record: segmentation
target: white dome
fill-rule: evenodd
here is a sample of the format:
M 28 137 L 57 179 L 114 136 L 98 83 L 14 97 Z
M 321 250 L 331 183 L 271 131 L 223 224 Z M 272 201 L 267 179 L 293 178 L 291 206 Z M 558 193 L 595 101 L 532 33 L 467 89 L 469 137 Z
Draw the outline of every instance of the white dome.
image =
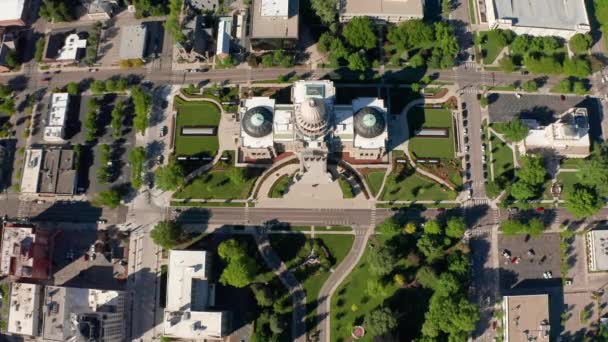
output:
M 324 102 L 320 99 L 312 98 L 306 100 L 301 104 L 299 109 L 296 113 L 296 123 L 302 134 L 313 137 L 322 135 L 326 133 L 329 126 L 328 121 L 328 114 Z

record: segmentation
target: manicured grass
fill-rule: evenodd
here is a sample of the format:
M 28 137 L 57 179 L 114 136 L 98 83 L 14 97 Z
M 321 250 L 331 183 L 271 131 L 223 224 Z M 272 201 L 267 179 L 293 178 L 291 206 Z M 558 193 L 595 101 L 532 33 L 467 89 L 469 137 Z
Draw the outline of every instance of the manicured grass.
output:
M 315 229 L 315 231 L 352 231 L 352 227 L 348 226 L 327 226 L 329 227 L 316 226 Z
M 565 158 L 560 161 L 560 168 L 565 169 L 578 169 L 584 161 L 584 159 L 573 158 L 571 159 Z
M 384 170 L 382 171 L 370 171 L 365 174 L 364 177 L 371 191 L 373 196 L 376 196 L 380 190 L 384 177 L 386 172 Z
M 393 172 L 388 176 L 382 196 L 381 195 L 382 200 L 389 201 L 405 200 L 409 201 L 420 200 L 451 200 L 456 198 L 456 192 L 444 188 L 435 182 L 427 179 L 415 173 L 406 175 L 404 171 L 401 175 L 397 172 Z
M 273 184 L 271 188 L 268 196 L 271 198 L 283 198 L 284 196 L 287 192 L 289 188 L 290 182 L 290 176 L 288 175 L 283 175 Z
M 354 194 L 353 189 L 351 185 L 344 177 L 340 176 L 338 179 L 338 182 L 342 192 L 343 196 L 343 198 L 348 199 L 354 198 Z
M 509 146 L 505 143 L 499 139 L 495 137 L 492 142 L 493 154 L 494 178 L 496 179 L 504 175 L 504 177 L 511 179 L 514 171 L 513 152 Z
M 410 129 L 410 134 L 411 138 L 409 144 L 410 151 L 420 158 L 454 158 L 454 152 L 453 122 L 451 112 L 445 109 L 433 109 L 414 107 L 408 114 L 408 121 Z M 422 128 L 447 128 L 449 133 L 447 138 L 441 137 L 414 137 L 415 132 Z
M 233 202 L 229 201 L 221 202 L 187 202 L 175 201 L 171 201 L 171 206 L 180 207 L 245 207 L 247 203 L 243 202 Z
M 577 175 L 577 172 L 560 172 L 557 176 L 557 180 L 561 185 L 562 183 L 562 188 L 561 197 L 563 198 L 574 191 L 574 185 L 578 183 L 580 183 L 580 181 Z
M 475 8 L 476 8 L 475 0 L 469 0 L 469 12 L 471 24 L 476 24 L 477 22 L 476 12 Z
M 226 169 L 215 169 L 200 176 L 174 195 L 175 198 L 184 199 L 188 198 L 205 199 L 243 199 L 247 197 L 256 179 L 260 174 L 261 170 L 254 168 L 242 170 L 246 175 L 243 184 L 236 184 L 228 177 Z
M 485 32 L 480 32 L 481 36 L 481 47 L 483 55 L 483 64 L 492 64 L 495 60 L 504 46 L 498 43 L 497 39 L 495 37 L 495 31 L 487 31 Z
M 185 136 L 181 135 L 181 129 L 185 126 L 218 126 L 220 121 L 220 111 L 213 103 L 200 101 L 198 102 L 183 102 L 176 105 L 177 111 L 176 128 L 175 153 L 178 155 L 186 155 L 191 156 L 195 155 L 202 156 L 213 156 L 217 153 L 219 142 L 217 136 Z

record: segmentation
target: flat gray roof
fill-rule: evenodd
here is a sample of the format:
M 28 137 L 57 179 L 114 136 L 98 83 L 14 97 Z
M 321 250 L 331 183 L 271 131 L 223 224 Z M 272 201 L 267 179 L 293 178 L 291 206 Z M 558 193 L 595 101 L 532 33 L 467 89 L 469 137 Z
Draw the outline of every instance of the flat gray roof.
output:
M 594 269 L 591 271 L 608 271 L 608 229 L 594 229 L 588 232 L 588 246 L 590 255 L 589 257 Z
M 121 37 L 120 44 L 119 55 L 121 59 L 133 59 L 144 58 L 145 51 L 147 39 L 147 28 L 143 25 L 121 26 Z
M 298 38 L 299 30 L 298 0 L 280 0 L 289 2 L 288 16 L 262 16 L 261 6 L 262 2 L 261 0 L 253 0 L 251 16 L 252 16 L 252 27 L 251 38 Z
M 69 194 L 73 194 L 75 189 L 76 173 L 74 159 L 74 154 L 73 150 L 54 149 L 44 151 L 43 162 L 40 169 L 39 192 L 44 193 Z
M 491 0 L 494 4 L 496 19 L 513 19 L 513 25 L 517 26 L 547 28 L 574 30 L 578 24 L 589 24 L 584 0 Z
M 422 0 L 342 0 L 340 3 L 340 15 L 357 16 L 389 16 L 393 15 L 398 16 L 422 16 L 424 12 L 424 5 Z

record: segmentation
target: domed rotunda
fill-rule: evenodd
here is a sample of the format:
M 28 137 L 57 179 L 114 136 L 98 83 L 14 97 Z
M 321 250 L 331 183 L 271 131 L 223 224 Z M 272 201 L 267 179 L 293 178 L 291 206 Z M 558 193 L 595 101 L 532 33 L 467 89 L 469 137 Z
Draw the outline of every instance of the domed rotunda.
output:
M 295 115 L 296 126 L 301 134 L 310 138 L 315 139 L 326 134 L 329 129 L 329 114 L 323 100 L 318 98 L 309 98 L 300 104 L 299 110 L 296 110 Z
M 363 107 L 354 114 L 354 129 L 357 134 L 365 138 L 369 138 L 369 139 L 377 137 L 384 133 L 386 126 L 386 122 L 384 113 L 373 107 Z
M 249 109 L 245 113 L 242 119 L 242 123 L 241 124 L 244 131 L 250 136 L 256 138 L 260 138 L 268 135 L 272 133 L 273 125 L 273 114 L 270 110 L 266 108 L 261 106 L 257 106 Z

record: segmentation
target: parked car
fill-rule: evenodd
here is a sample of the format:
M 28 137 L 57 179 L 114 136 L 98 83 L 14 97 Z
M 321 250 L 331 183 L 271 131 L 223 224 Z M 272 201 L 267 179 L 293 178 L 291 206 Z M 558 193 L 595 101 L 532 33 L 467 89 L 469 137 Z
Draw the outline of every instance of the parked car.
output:
M 510 259 L 511 257 L 511 252 L 509 250 L 505 249 L 503 249 L 502 253 L 503 257 L 507 258 L 505 259 Z

